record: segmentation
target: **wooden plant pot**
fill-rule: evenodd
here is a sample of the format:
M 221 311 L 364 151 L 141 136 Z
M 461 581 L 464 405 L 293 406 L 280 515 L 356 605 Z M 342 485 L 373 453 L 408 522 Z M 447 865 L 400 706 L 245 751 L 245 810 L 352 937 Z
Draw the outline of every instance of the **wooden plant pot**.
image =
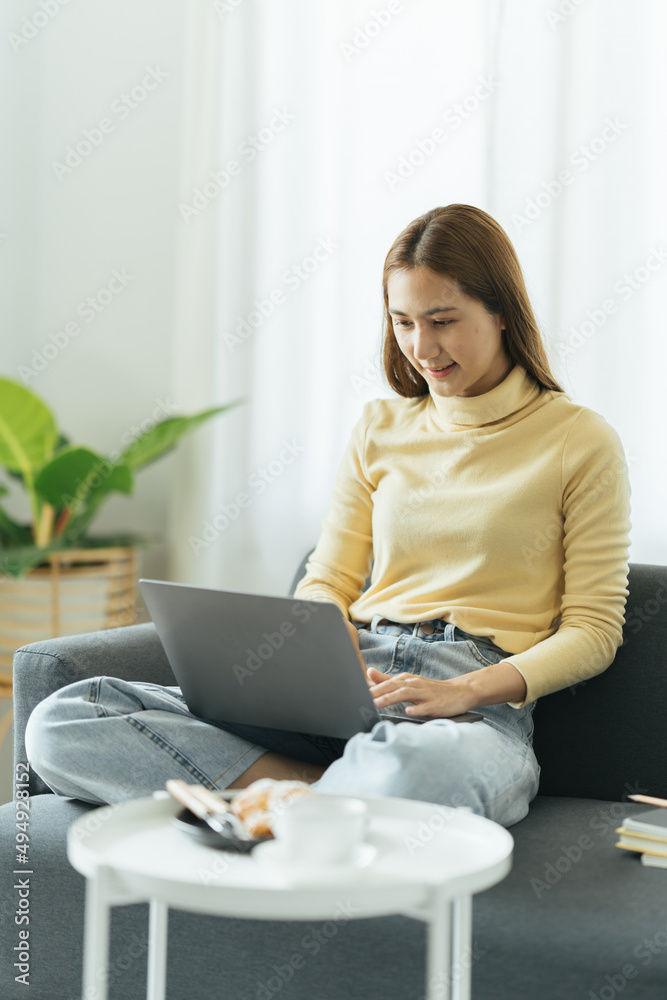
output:
M 118 547 L 73 549 L 50 554 L 43 565 L 29 571 L 22 580 L 0 580 L 0 697 L 11 697 L 12 661 L 15 650 L 26 644 L 40 640 L 133 624 L 136 617 L 136 553 L 133 547 Z

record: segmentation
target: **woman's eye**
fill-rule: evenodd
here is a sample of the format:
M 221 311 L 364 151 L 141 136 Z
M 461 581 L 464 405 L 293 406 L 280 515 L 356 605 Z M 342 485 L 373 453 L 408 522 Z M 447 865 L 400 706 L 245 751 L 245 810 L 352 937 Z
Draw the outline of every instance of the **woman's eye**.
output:
M 394 328 L 407 328 L 413 325 L 410 321 L 406 321 L 394 319 L 392 321 Z M 434 321 L 434 325 L 439 327 L 444 326 L 450 325 L 454 320 L 446 320 L 444 321 Z
M 404 321 L 396 319 L 392 320 L 394 327 L 406 327 L 411 325 L 410 321 Z M 434 325 L 439 326 L 443 326 L 450 325 L 454 320 L 446 320 L 444 321 L 434 321 Z

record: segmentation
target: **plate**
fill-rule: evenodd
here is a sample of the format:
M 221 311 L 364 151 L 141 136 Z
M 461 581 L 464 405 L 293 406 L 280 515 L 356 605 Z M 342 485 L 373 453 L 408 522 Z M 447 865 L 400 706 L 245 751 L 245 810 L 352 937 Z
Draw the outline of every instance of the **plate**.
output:
M 185 808 L 172 817 L 171 823 L 177 828 L 193 837 L 203 844 L 219 849 L 243 853 L 248 853 L 261 844 L 273 842 L 273 838 L 262 837 L 245 840 L 231 836 L 225 837 L 210 828 L 206 822 L 193 814 Z
M 350 860 L 343 862 L 331 863 L 321 862 L 307 863 L 291 860 L 284 842 L 274 839 L 257 846 L 253 853 L 253 861 L 274 871 L 278 870 L 292 880 L 321 883 L 330 881 L 335 882 L 345 875 L 362 870 L 372 863 L 378 853 L 378 848 L 369 843 L 363 842 L 356 847 Z

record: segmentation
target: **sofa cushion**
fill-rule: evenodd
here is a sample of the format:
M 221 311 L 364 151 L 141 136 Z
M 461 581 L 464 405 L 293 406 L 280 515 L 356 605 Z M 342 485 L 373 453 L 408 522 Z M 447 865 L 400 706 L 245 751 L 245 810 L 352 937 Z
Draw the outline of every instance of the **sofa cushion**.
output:
M 532 802 L 528 816 L 509 830 L 515 841 L 513 868 L 505 881 L 474 899 L 474 937 L 478 958 L 473 966 L 473 996 L 503 1000 L 533 1000 L 537 997 L 590 999 L 615 997 L 663 1000 L 667 994 L 667 870 L 642 867 L 637 854 L 618 850 L 616 830 L 624 816 L 645 810 L 647 806 L 630 803 L 539 796 Z

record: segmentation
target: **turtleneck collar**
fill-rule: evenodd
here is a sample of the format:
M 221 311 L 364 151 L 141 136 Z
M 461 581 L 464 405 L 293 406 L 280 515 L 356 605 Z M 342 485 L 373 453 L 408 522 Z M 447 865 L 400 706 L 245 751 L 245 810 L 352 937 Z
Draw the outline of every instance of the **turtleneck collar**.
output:
M 474 427 L 497 421 L 519 410 L 533 402 L 541 394 L 542 386 L 520 365 L 516 363 L 504 380 L 491 390 L 478 396 L 466 397 L 443 397 L 431 393 L 431 400 L 435 410 L 433 417 L 436 423 L 443 429 L 448 425 L 463 425 Z

